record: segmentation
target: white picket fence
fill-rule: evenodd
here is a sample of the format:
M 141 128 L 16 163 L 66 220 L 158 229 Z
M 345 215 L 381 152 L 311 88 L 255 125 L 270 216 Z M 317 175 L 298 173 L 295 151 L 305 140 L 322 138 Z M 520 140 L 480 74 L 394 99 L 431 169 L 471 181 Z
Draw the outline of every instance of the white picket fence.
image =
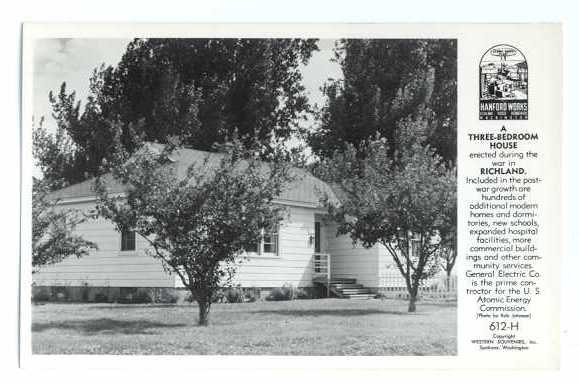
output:
M 447 297 L 449 298 L 456 297 L 457 289 L 457 275 L 452 275 L 448 279 L 445 273 L 441 273 L 425 281 L 424 281 L 419 289 L 420 295 L 424 296 L 441 297 Z M 380 291 L 386 295 L 400 297 L 406 295 L 407 291 L 405 281 L 398 271 L 392 270 L 384 276 L 382 276 L 380 283 Z

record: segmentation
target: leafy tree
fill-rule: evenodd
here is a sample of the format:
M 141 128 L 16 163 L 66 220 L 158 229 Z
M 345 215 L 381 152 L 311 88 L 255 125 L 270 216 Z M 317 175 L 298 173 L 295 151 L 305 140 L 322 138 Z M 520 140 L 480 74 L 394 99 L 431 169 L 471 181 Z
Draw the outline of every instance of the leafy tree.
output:
M 54 190 L 62 188 L 72 182 L 80 181 L 82 176 L 77 171 L 78 158 L 75 156 L 74 145 L 64 129 L 58 127 L 55 134 L 51 134 L 43 125 L 43 120 L 41 120 L 38 126 L 33 131 L 33 155 L 36 164 L 40 169 L 43 175 L 43 180 L 44 186 L 50 190 Z
M 96 243 L 84 240 L 81 236 L 74 234 L 75 227 L 86 219 L 78 211 L 57 206 L 58 202 L 50 197 L 46 184 L 35 179 L 33 184 L 32 215 L 32 261 L 33 271 L 44 265 L 56 263 L 68 257 L 73 256 L 81 257 L 87 255 L 90 249 L 97 249 Z
M 116 136 L 124 149 L 132 153 L 141 141 L 167 143 L 168 137 L 179 137 L 183 144 L 202 150 L 212 150 L 213 144 L 227 142 L 236 130 L 246 146 L 254 145 L 264 154 L 270 152 L 273 144 L 287 140 L 299 131 L 298 122 L 310 109 L 301 80 L 300 65 L 306 64 L 317 45 L 316 40 L 290 39 L 135 39 L 128 46 L 119 64 L 114 67 L 101 67 L 95 70 L 90 80 L 90 94 L 83 112 L 74 92 L 69 94 L 64 83 L 57 95 L 49 95 L 59 130 L 55 136 L 43 131 L 36 138 L 49 146 L 39 146 L 38 160 L 41 168 L 66 183 L 74 183 L 98 174 L 103 159 L 110 159 L 117 149 L 112 147 Z
M 438 252 L 437 256 L 439 260 L 439 264 L 446 274 L 446 280 L 445 284 L 447 290 L 450 290 L 451 280 L 451 274 L 455 264 L 457 255 L 456 233 L 451 231 L 444 240 Z
M 118 230 L 133 230 L 148 241 L 151 255 L 161 260 L 166 269 L 178 275 L 185 287 L 189 289 L 199 308 L 199 325 L 207 325 L 212 298 L 218 288 L 234 269 L 234 263 L 241 258 L 244 250 L 254 246 L 261 236 L 261 229 L 266 228 L 282 215 L 281 208 L 272 204 L 273 199 L 280 194 L 286 182 L 292 179 L 289 167 L 282 161 L 272 161 L 267 165 L 256 158 L 254 152 L 245 151 L 238 140 L 234 140 L 228 153 L 209 155 L 205 161 L 192 164 L 184 174 L 172 160 L 176 155 L 171 144 L 159 151 L 158 146 L 145 145 L 126 160 L 118 161 L 113 168 L 112 175 L 128 187 L 124 196 L 115 197 L 108 194 L 105 180 L 97 179 L 97 209 L 100 215 L 114 222 Z
M 349 234 L 354 242 L 359 242 L 367 248 L 381 243 L 388 251 L 404 279 L 409 296 L 409 312 L 416 311 L 416 301 L 420 284 L 438 271 L 436 254 L 447 234 L 455 230 L 456 200 L 456 178 L 455 169 L 449 165 L 418 135 L 413 135 L 420 124 L 407 120 L 402 126 L 398 146 L 401 150 L 392 155 L 385 139 L 379 138 L 361 143 L 359 149 L 348 143 L 344 152 L 336 151 L 333 158 L 326 160 L 321 168 L 326 179 L 335 183 L 340 199 L 339 205 L 325 198 L 324 202 L 329 209 L 330 215 L 338 223 L 338 234 Z
M 396 150 L 397 127 L 402 120 L 422 118 L 427 119 L 426 141 L 446 160 L 454 161 L 456 157 L 456 40 L 368 39 L 340 40 L 336 48 L 336 59 L 343 71 L 343 79 L 328 82 L 323 89 L 328 101 L 320 113 L 321 126 L 309 136 L 309 141 L 315 153 L 322 157 L 331 157 L 335 150 L 342 150 L 352 143 L 362 156 L 360 144 L 378 133 L 389 141 L 391 154 Z
M 78 118 L 80 104 L 74 102 L 75 94 L 66 95 L 66 87 L 63 82 L 60 93 L 55 97 L 51 92 L 49 96 L 55 111 L 54 116 L 58 123 L 56 132 L 52 133 L 43 126 L 42 121 L 33 131 L 33 154 L 36 164 L 41 170 L 45 186 L 52 190 L 60 189 L 72 184 L 78 183 L 98 174 L 104 160 L 111 158 L 120 149 L 116 147 L 120 141 L 114 139 L 122 134 L 118 122 L 113 123 L 95 118 L 93 113 L 96 107 L 92 101 L 88 103 L 82 118 Z M 72 132 L 85 132 L 77 136 Z M 139 139 L 135 135 L 135 140 Z

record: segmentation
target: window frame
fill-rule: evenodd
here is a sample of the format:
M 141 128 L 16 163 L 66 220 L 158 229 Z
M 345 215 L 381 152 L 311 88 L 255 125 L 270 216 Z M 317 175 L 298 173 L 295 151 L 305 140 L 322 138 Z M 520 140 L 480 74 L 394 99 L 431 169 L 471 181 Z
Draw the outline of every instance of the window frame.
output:
M 322 253 L 321 234 L 321 222 L 319 221 L 315 221 L 314 224 L 314 252 L 317 253 Z
M 280 255 L 279 225 L 280 224 L 276 224 L 272 231 L 266 232 L 265 228 L 262 228 L 259 240 L 257 244 L 257 249 L 255 252 L 254 250 L 250 251 L 246 250 L 246 254 L 250 256 L 267 257 L 279 257 Z M 275 248 L 274 252 L 266 252 L 265 249 L 267 245 L 274 245 Z M 268 243 L 265 240 L 267 233 L 271 239 Z
M 136 233 L 135 231 L 131 230 L 124 230 L 120 231 L 120 252 L 134 252 L 137 250 Z M 132 248 L 128 247 L 125 246 L 127 245 L 131 245 L 131 241 L 132 243 Z M 126 236 L 132 236 L 132 240 L 130 237 L 127 240 Z
M 410 241 L 411 247 L 411 252 L 410 256 L 414 258 L 418 258 L 420 255 L 418 254 L 417 256 L 416 252 L 422 247 L 422 241 L 419 237 L 415 237 L 413 236 Z

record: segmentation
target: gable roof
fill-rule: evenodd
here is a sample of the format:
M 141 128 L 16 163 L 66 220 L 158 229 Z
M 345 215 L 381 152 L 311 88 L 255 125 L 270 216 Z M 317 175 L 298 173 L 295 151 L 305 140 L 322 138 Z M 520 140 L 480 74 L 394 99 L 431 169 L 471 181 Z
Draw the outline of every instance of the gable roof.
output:
M 327 195 L 331 200 L 337 200 L 335 193 L 329 185 L 302 169 L 296 168 L 292 168 L 292 172 L 297 176 L 296 180 L 290 183 L 276 200 L 277 202 L 290 205 L 305 205 L 315 207 L 321 207 L 320 199 L 323 195 Z M 184 148 L 178 148 L 171 155 L 178 177 L 185 177 L 188 168 L 193 164 L 202 164 L 207 167 L 211 168 L 215 168 L 219 166 L 223 154 Z M 94 186 L 94 177 L 85 181 L 64 188 L 51 193 L 51 198 L 65 201 L 73 199 L 89 199 L 95 197 Z M 115 179 L 109 172 L 103 176 L 103 181 L 107 186 L 109 193 L 124 193 L 127 187 Z M 161 148 L 161 145 L 152 144 L 153 147 Z

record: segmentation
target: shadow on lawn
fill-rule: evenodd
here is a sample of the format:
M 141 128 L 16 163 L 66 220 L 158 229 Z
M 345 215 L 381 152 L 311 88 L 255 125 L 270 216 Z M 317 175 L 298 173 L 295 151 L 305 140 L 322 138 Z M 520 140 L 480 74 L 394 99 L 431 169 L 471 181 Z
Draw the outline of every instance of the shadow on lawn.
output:
M 387 315 L 406 315 L 408 312 L 371 309 L 307 309 L 304 310 L 295 309 L 291 310 L 268 310 L 252 311 L 252 313 L 266 314 L 299 317 L 310 316 L 314 317 L 321 316 L 342 316 L 346 317 L 353 316 L 361 316 L 378 314 Z
M 74 330 L 85 335 L 106 334 L 123 334 L 127 335 L 140 334 L 156 334 L 149 329 L 160 328 L 175 328 L 187 326 L 185 324 L 169 324 L 158 322 L 140 320 L 130 321 L 124 321 L 105 318 L 99 318 L 101 319 L 82 320 L 55 322 L 36 324 L 32 324 L 32 332 L 41 332 L 52 329 L 67 330 Z
M 187 308 L 190 304 L 185 305 L 171 304 L 106 304 L 102 305 L 95 305 L 85 308 L 91 310 L 110 310 L 133 309 L 137 309 L 170 308 L 175 308 L 182 307 Z

